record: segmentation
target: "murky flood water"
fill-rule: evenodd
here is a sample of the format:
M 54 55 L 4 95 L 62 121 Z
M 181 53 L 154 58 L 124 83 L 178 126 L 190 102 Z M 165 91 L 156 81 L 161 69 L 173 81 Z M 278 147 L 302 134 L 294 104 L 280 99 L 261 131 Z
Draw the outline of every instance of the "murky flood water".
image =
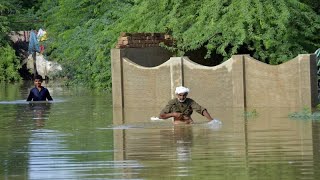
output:
M 221 127 L 209 127 L 201 116 L 195 116 L 197 123 L 193 125 L 179 125 L 173 126 L 170 121 L 150 121 L 150 117 L 156 114 L 159 110 L 141 108 L 125 110 L 124 114 L 127 120 L 117 119 L 113 122 L 111 95 L 105 94 L 96 94 L 84 89 L 72 89 L 52 84 L 45 85 L 50 91 L 54 99 L 54 103 L 28 103 L 24 101 L 33 83 L 17 85 L 0 85 L 0 179 L 128 179 L 257 179 L 318 179 L 320 175 L 320 125 L 319 121 L 289 119 L 288 114 L 296 110 L 286 108 L 274 109 L 269 108 L 265 109 L 257 108 L 255 117 L 245 117 L 242 111 L 237 109 L 215 109 L 207 107 L 214 116 L 220 119 L 223 123 Z

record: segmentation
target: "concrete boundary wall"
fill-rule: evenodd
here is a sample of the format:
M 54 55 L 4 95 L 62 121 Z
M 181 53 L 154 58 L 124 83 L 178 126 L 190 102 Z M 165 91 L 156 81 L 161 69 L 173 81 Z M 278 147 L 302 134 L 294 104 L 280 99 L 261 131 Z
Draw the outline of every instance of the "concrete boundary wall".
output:
M 158 58 L 153 67 L 148 67 L 142 66 L 136 63 L 127 57 L 126 58 L 124 49 L 112 49 L 111 53 L 112 57 L 112 77 L 113 105 L 114 109 L 133 108 L 148 108 L 146 107 L 162 108 L 170 98 L 174 97 L 174 90 L 176 86 L 184 85 L 190 88 L 190 97 L 197 100 L 200 104 L 206 107 L 234 107 L 238 108 L 265 107 L 286 107 L 311 108 L 316 106 L 318 102 L 316 66 L 316 60 L 314 55 L 306 54 L 302 54 L 291 60 L 280 65 L 269 65 L 262 62 L 258 61 L 247 55 L 235 55 L 220 65 L 212 67 L 203 66 L 192 61 L 185 57 L 172 57 L 169 59 L 164 59 Z M 152 57 L 147 61 L 153 61 Z

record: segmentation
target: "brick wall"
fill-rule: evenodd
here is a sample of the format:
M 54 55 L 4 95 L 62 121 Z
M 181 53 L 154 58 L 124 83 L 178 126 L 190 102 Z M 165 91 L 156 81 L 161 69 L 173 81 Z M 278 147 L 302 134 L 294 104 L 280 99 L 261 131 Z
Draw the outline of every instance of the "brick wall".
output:
M 116 46 L 116 48 L 135 48 L 154 47 L 159 47 L 161 42 L 162 43 L 165 45 L 170 46 L 174 45 L 173 44 L 173 40 L 171 36 L 167 34 L 163 33 L 128 33 L 122 32 L 120 35 L 119 39 L 118 37 L 118 42 Z

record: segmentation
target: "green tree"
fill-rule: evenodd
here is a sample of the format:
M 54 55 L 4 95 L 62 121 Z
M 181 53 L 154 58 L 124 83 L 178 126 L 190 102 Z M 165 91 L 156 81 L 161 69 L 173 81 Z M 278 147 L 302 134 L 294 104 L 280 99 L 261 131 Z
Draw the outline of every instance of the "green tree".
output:
M 261 61 L 272 64 L 279 64 L 303 53 L 313 53 L 320 45 L 320 40 L 318 34 L 320 28 L 319 3 L 314 0 L 267 0 L 263 1 L 241 0 L 156 0 L 95 0 L 91 1 L 85 0 L 44 0 L 37 15 L 43 19 L 50 38 L 47 42 L 47 52 L 50 58 L 57 60 L 63 65 L 64 71 L 62 75 L 70 78 L 73 82 L 86 84 L 92 87 L 106 89 L 111 88 L 110 49 L 114 47 L 120 32 L 170 32 L 176 41 L 175 47 L 171 48 L 180 55 L 205 47 L 207 52 L 205 56 L 209 62 L 211 56 L 220 55 L 226 60 L 235 54 L 246 53 Z
M 7 39 L 7 34 L 9 31 L 9 29 L 8 24 L 9 24 L 8 20 L 7 15 L 10 11 L 9 5 L 11 5 L 6 1 L 2 1 L 4 2 L 0 2 L 0 49 L 5 43 Z
M 200 1 L 192 0 L 180 0 L 176 1 L 166 0 L 153 0 L 145 1 L 141 0 L 136 2 L 135 6 L 126 14 L 118 20 L 116 25 L 113 25 L 112 29 L 131 32 L 138 31 L 151 31 L 155 32 L 162 31 L 169 29 L 176 40 L 176 48 L 182 55 L 188 51 L 206 47 L 207 51 L 206 57 L 209 57 L 215 53 L 220 54 L 227 59 L 233 54 L 242 53 L 248 53 L 258 60 L 272 64 L 278 64 L 286 61 L 302 53 L 312 53 L 320 44 L 318 33 L 320 28 L 320 22 L 319 15 L 309 6 L 297 0 L 280 0 L 276 1 L 270 0 L 263 1 L 241 0 L 204 0 Z
M 110 47 L 109 43 L 114 41 L 114 39 L 110 39 L 105 35 L 104 28 L 112 23 L 120 17 L 129 7 L 132 1 L 102 0 L 96 0 L 92 1 L 82 0 L 62 0 L 56 1 L 46 0 L 38 13 L 45 19 L 45 26 L 49 33 L 49 40 L 46 42 L 47 46 L 47 52 L 50 57 L 63 65 L 63 71 L 62 76 L 65 76 L 69 78 L 71 83 L 80 83 L 85 84 L 93 88 L 106 89 L 111 89 L 111 84 L 110 64 L 109 55 Z
M 38 9 L 41 4 L 41 2 L 37 0 L 28 0 L 30 1 L 22 0 L 1 0 L 0 3 L 0 81 L 17 81 L 21 79 L 18 71 L 21 67 L 20 61 L 16 55 L 15 56 L 15 51 L 12 47 L 12 43 L 8 36 L 11 31 L 22 30 L 26 30 L 33 29 L 38 26 L 37 24 L 38 20 L 34 12 Z
M 302 2 L 307 4 L 319 14 L 320 14 L 320 1 L 316 0 L 302 0 Z
M 39 7 L 40 3 L 36 0 L 28 0 L 30 1 L 22 0 L 1 0 L 0 3 L 0 35 L 1 39 L 0 40 L 2 43 L 6 43 L 9 41 L 7 36 L 9 31 L 22 30 L 26 30 L 31 29 L 36 27 L 36 23 L 38 19 L 34 13 Z
M 20 62 L 16 56 L 15 53 L 15 52 L 7 43 L 7 45 L 0 47 L 0 82 L 12 82 L 17 81 L 21 79 L 19 74 L 18 71 L 21 67 Z
M 0 82 L 16 81 L 21 79 L 19 75 L 18 71 L 20 67 L 20 64 L 15 54 L 15 52 L 11 46 L 9 45 L 9 41 L 8 34 L 11 30 L 9 24 L 9 17 L 15 12 L 15 8 L 9 1 L 3 0 L 5 1 L 0 2 Z

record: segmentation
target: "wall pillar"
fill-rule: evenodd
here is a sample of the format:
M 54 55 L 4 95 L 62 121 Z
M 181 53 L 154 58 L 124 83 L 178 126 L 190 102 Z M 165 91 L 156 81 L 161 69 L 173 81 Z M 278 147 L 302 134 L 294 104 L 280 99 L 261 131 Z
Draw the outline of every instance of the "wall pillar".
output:
M 122 58 L 123 54 L 121 49 L 111 49 L 111 70 L 113 75 L 112 76 L 112 93 L 113 101 L 112 99 L 113 105 L 113 119 L 118 120 L 113 122 L 123 123 L 124 117 L 124 110 L 123 81 L 123 62 Z
M 318 102 L 318 97 L 317 99 L 318 94 L 317 89 L 317 79 L 316 58 L 314 54 L 313 55 L 307 54 L 303 54 L 298 56 L 299 66 L 299 72 L 298 76 L 299 80 L 299 84 L 297 88 L 299 88 L 299 102 L 300 108 L 304 108 L 305 107 L 311 109 L 316 106 Z
M 246 80 L 245 73 L 245 64 L 244 55 L 233 55 L 232 58 L 233 61 L 232 66 L 232 81 L 233 87 L 232 85 L 233 91 L 233 107 L 242 108 L 246 108 L 246 88 L 245 84 Z
M 175 88 L 178 86 L 182 86 L 184 85 L 183 64 L 183 58 L 181 57 L 172 57 L 169 59 L 173 62 L 170 64 L 170 68 L 171 86 L 171 98 L 174 98 L 175 96 Z

